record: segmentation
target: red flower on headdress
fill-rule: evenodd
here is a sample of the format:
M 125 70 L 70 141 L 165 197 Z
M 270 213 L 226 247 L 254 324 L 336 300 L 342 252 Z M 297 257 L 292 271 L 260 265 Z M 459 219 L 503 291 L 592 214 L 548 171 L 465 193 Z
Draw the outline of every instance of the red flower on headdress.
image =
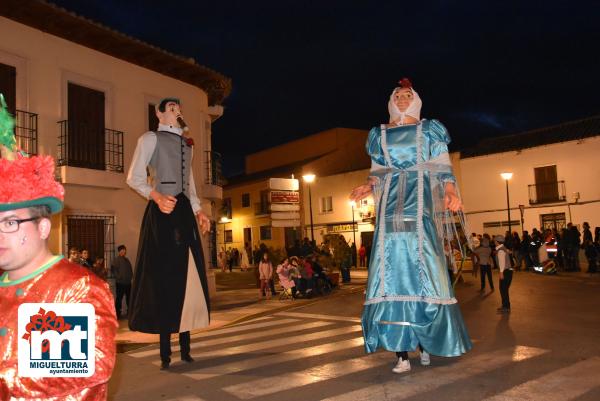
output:
M 194 146 L 194 142 L 192 138 L 190 137 L 185 137 L 185 141 L 187 145 L 187 146 L 191 147 Z
M 407 78 L 403 78 L 398 82 L 401 88 L 412 88 L 412 84 L 410 80 Z
M 35 156 L 30 158 L 20 157 L 13 161 L 5 159 L 0 159 L 0 203 L 11 203 L 27 201 L 37 199 L 44 197 L 55 197 L 62 201 L 64 198 L 64 189 L 62 185 L 55 180 L 54 171 L 54 160 L 49 156 Z

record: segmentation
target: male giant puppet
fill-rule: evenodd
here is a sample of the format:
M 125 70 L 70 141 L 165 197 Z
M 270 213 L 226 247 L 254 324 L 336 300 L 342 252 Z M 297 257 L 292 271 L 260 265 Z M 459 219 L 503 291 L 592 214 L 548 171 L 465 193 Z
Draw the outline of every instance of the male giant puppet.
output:
M 55 400 L 105 400 L 107 396 L 107 383 L 114 367 L 116 351 L 114 341 L 117 327 L 112 296 L 107 284 L 88 269 L 69 262 L 59 255 L 52 255 L 48 247 L 48 239 L 51 229 L 50 215 L 60 212 L 63 207 L 64 188 L 54 178 L 54 160 L 49 156 L 35 156 L 30 158 L 17 151 L 12 128 L 13 120 L 2 106 L 0 110 L 0 149 L 2 153 L 0 160 L 0 400 L 18 399 Z M 95 373 L 90 377 L 23 377 L 18 360 L 18 349 L 23 346 L 23 338 L 18 335 L 18 310 L 20 305 L 28 303 L 91 304 L 95 311 Z M 49 308 L 31 318 L 26 331 L 63 331 L 65 326 L 60 324 L 61 316 L 52 317 L 53 312 Z
M 144 215 L 140 235 L 139 248 L 131 296 L 131 305 L 129 313 L 129 325 L 132 330 L 149 333 L 160 334 L 161 369 L 168 369 L 171 360 L 170 333 L 178 333 L 182 360 L 188 362 L 194 361 L 190 355 L 190 330 L 209 326 L 209 306 L 208 289 L 197 221 L 205 233 L 209 228 L 211 223 L 202 211 L 197 195 L 191 167 L 193 140 L 183 135 L 180 102 L 174 98 L 165 98 L 159 104 L 155 112 L 160 122 L 157 131 L 146 132 L 139 138 L 126 182 L 141 195 L 149 200 Z M 150 184 L 147 177 L 147 168 L 150 172 Z

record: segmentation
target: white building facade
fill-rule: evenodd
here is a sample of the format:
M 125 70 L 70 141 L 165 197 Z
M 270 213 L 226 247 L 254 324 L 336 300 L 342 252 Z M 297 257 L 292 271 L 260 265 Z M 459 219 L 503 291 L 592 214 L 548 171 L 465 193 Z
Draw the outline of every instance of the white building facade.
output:
M 343 235 L 349 245 L 356 241 L 357 249 L 365 241 L 365 245 L 371 242 L 374 229 L 374 204 L 371 196 L 355 204 L 349 203 L 349 196 L 352 189 L 365 183 L 369 173 L 369 168 L 355 171 L 323 177 L 317 176 L 311 186 L 311 198 L 309 203 L 308 183 L 302 183 L 303 187 L 304 221 L 305 237 L 311 238 L 311 226 L 309 208 L 311 202 L 313 219 L 312 231 L 317 245 L 321 243 L 325 235 L 334 233 Z
M 506 192 L 506 181 L 499 175 L 504 172 L 512 173 L 512 178 L 508 181 L 511 230 L 521 233 L 522 229 L 530 232 L 534 228 L 555 228 L 560 230 L 569 222 L 581 226 L 583 222 L 588 222 L 592 228 L 600 225 L 600 136 L 592 136 L 584 138 L 518 150 L 471 157 L 462 157 L 460 161 L 461 187 L 465 210 L 472 230 L 478 233 L 503 234 L 508 228 L 508 212 Z M 523 214 L 523 226 L 521 226 L 521 210 Z
M 181 98 L 184 113 L 195 143 L 193 169 L 196 185 L 204 210 L 211 216 L 213 202 L 222 197 L 222 191 L 214 170 L 215 156 L 211 149 L 211 124 L 224 110 L 219 104 L 228 92 L 229 80 L 215 72 L 71 14 L 50 4 L 42 2 L 21 6 L 28 7 L 27 12 L 20 12 L 18 3 L 3 10 L 0 19 L 0 85 L 17 120 L 16 135 L 21 148 L 33 154 L 48 154 L 54 156 L 59 166 L 57 174 L 65 187 L 65 210 L 54 218 L 51 248 L 54 253 L 66 253 L 69 246 L 88 247 L 92 256 L 105 256 L 108 264 L 119 244 L 127 245 L 129 258 L 135 263 L 141 219 L 147 202 L 125 184 L 125 179 L 138 138 L 146 131 L 156 129 L 152 108 L 160 99 L 168 96 Z M 203 76 L 210 83 L 224 88 L 220 96 L 193 82 Z M 139 64 L 132 58 L 127 60 L 110 52 L 128 49 L 127 55 L 138 52 Z M 162 62 L 180 66 L 177 72 L 159 71 Z M 205 254 L 210 264 L 209 240 L 204 240 Z M 69 38 L 68 28 L 73 30 L 73 39 Z

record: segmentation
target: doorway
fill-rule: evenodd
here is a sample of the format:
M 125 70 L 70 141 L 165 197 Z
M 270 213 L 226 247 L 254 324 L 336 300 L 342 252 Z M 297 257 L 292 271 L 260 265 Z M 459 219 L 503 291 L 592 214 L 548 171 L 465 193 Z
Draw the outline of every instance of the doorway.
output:
M 250 227 L 245 227 L 243 230 L 244 246 L 246 246 L 247 245 L 251 249 L 253 245 L 252 240 L 252 228 Z
M 294 245 L 296 240 L 300 241 L 300 232 L 298 227 L 285 227 L 285 245 L 286 249 L 292 248 Z

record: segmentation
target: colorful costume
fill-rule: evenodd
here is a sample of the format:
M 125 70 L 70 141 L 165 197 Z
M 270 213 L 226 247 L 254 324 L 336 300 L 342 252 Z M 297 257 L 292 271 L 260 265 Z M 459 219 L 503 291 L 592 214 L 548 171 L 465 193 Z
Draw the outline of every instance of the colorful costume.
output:
M 81 266 L 67 261 L 59 255 L 29 276 L 10 282 L 6 273 L 0 277 L 0 303 L 3 309 L 0 318 L 0 400 L 6 400 L 11 397 L 18 398 L 51 400 L 55 398 L 63 400 L 105 400 L 107 396 L 107 383 L 112 373 L 116 357 L 115 337 L 117 328 L 112 295 L 107 284 L 93 273 Z M 94 306 L 96 318 L 95 357 L 95 374 L 88 378 L 35 378 L 19 377 L 17 368 L 18 362 L 17 313 L 19 305 L 25 303 L 89 303 Z
M 457 237 L 453 215 L 444 206 L 444 186 L 446 182 L 455 182 L 447 149 L 450 139 L 443 125 L 435 120 L 423 120 L 417 123 L 388 128 L 383 125 L 370 130 L 366 147 L 373 166 L 370 175 L 379 178 L 373 189 L 377 215 L 362 322 L 366 351 L 373 352 L 381 347 L 391 351 L 412 351 L 420 344 L 429 353 L 441 356 L 456 356 L 470 350 L 471 343 L 453 292 L 444 254 L 444 243 Z
M 61 256 L 55 256 L 35 270 L 35 256 L 43 257 L 50 254 L 46 243 L 42 243 L 43 248 L 28 247 L 28 240 L 24 236 L 16 248 L 9 238 L 19 234 L 20 224 L 46 219 L 45 224 L 49 233 L 50 225 L 48 217 L 36 217 L 20 220 L 9 216 L 28 208 L 46 206 L 49 213 L 58 213 L 63 209 L 64 188 L 54 179 L 55 165 L 51 156 L 37 156 L 29 158 L 17 151 L 12 130 L 13 125 L 12 118 L 5 111 L 4 99 L 0 96 L 0 149 L 2 153 L 0 160 L 0 211 L 5 217 L 0 222 L 2 226 L 0 246 L 4 248 L 0 266 L 7 272 L 0 271 L 0 400 L 18 399 L 55 400 L 105 400 L 107 396 L 107 383 L 114 367 L 116 352 L 114 341 L 117 327 L 112 295 L 106 282 L 84 267 L 63 260 Z M 90 377 L 40 377 L 32 378 L 19 375 L 18 364 L 18 307 L 25 303 L 89 303 L 95 307 L 95 373 Z M 56 320 L 43 320 L 40 327 L 33 326 L 40 332 L 56 329 Z M 26 256 L 24 265 L 14 264 L 14 253 Z M 10 281 L 10 274 L 20 271 L 30 272 Z

